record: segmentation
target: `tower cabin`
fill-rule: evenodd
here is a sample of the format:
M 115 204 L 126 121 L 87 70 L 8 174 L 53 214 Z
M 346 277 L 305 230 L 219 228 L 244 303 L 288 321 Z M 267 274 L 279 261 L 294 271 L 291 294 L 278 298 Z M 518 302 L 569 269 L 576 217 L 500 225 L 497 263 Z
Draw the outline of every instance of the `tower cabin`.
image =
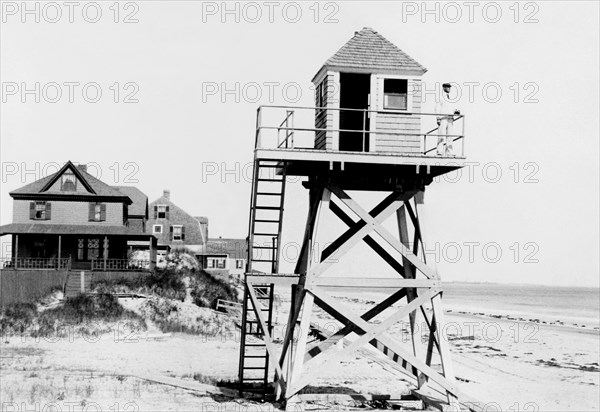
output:
M 330 129 L 317 132 L 315 138 L 315 148 L 327 150 L 397 154 L 417 154 L 422 152 L 421 123 L 421 78 L 427 70 L 408 55 L 371 28 L 364 28 L 358 32 L 323 65 L 312 80 L 316 90 L 316 107 L 322 107 L 327 109 L 318 112 L 315 121 L 315 128 Z
M 279 160 L 285 164 L 287 175 L 311 176 L 342 173 L 351 181 L 353 175 L 368 176 L 370 190 L 377 190 L 373 185 L 373 177 L 378 176 L 394 183 L 415 177 L 427 186 L 434 177 L 464 166 L 464 116 L 460 114 L 423 112 L 422 107 L 422 78 L 427 69 L 395 45 L 371 28 L 363 28 L 326 61 L 312 79 L 315 89 L 315 107 L 262 106 L 258 109 L 256 151 L 257 158 Z M 453 118 L 452 134 L 441 135 L 437 123 L 441 115 Z M 438 139 L 451 138 L 453 151 L 437 154 Z M 354 179 L 353 189 L 361 189 L 361 185 Z M 388 190 L 390 184 L 381 190 Z

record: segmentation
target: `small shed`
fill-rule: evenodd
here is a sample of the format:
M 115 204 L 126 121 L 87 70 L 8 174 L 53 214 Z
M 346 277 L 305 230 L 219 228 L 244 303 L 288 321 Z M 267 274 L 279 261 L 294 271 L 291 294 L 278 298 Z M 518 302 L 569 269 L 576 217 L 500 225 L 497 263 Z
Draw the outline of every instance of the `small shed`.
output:
M 329 59 L 323 65 L 313 78 L 316 92 L 315 98 L 317 110 L 315 118 L 315 129 L 325 129 L 317 131 L 315 137 L 315 148 L 324 150 L 390 153 L 416 153 L 422 151 L 421 124 L 421 78 L 427 70 L 403 51 L 371 28 L 366 27 L 359 31 Z

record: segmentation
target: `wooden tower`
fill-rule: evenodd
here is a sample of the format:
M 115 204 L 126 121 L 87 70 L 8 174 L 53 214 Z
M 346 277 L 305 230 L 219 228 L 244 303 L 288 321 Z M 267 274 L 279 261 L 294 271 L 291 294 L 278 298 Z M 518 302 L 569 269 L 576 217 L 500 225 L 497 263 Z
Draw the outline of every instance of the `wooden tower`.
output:
M 474 411 L 478 408 L 457 387 L 446 342 L 440 332 L 443 321 L 441 279 L 435 267 L 427 262 L 424 253 L 424 191 L 434 178 L 464 166 L 464 119 L 462 115 L 446 114 L 454 119 L 454 153 L 436 156 L 438 134 L 436 119 L 441 115 L 421 112 L 421 78 L 426 69 L 375 31 L 365 27 L 331 57 L 313 78 L 316 89 L 316 107 L 261 106 L 258 110 L 254 171 L 249 230 L 249 253 L 240 357 L 240 393 L 253 389 L 244 385 L 253 380 L 264 383 L 273 382 L 279 398 L 290 403 L 301 398 L 300 391 L 315 380 L 324 368 L 365 347 L 380 351 L 387 356 L 395 368 L 413 379 L 416 394 L 436 405 L 435 393 L 442 395 L 436 404 L 461 404 Z M 293 274 L 285 275 L 279 272 L 286 176 L 302 176 L 306 178 L 303 184 L 309 192 L 309 210 L 301 249 Z M 396 277 L 382 277 L 375 273 L 364 273 L 351 277 L 329 276 L 338 259 L 363 242 L 392 268 Z M 292 283 L 292 302 L 282 347 L 272 340 L 272 284 Z M 386 297 L 361 314 L 355 313 L 331 294 L 341 287 L 362 290 L 377 288 Z M 334 216 L 342 221 L 348 228 L 319 254 L 314 249 L 320 222 Z M 309 344 L 312 314 L 318 307 L 342 325 L 335 333 L 320 331 L 321 341 Z M 415 333 L 418 318 L 427 328 L 425 346 L 419 334 L 411 333 L 412 343 L 401 342 L 388 333 L 392 326 L 405 319 Z M 365 209 L 349 192 L 387 192 L 382 201 L 370 210 Z M 397 234 L 390 232 L 383 224 L 389 217 L 397 220 Z M 269 376 L 269 359 L 273 360 L 274 380 Z M 249 371 L 257 371 L 261 376 L 249 378 Z M 248 349 L 258 347 L 258 353 Z

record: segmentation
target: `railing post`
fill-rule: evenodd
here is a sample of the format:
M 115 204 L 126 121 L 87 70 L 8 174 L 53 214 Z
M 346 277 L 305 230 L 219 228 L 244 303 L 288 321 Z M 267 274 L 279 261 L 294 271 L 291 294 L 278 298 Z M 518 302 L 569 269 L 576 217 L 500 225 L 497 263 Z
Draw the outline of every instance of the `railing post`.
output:
M 293 109 L 291 112 L 291 133 L 291 147 L 293 150 L 294 146 L 294 132 L 295 134 L 294 127 L 294 118 L 295 112 Z
M 262 123 L 261 119 L 262 115 L 261 109 L 262 111 L 262 106 L 259 106 L 257 110 L 256 131 L 255 149 L 260 148 L 261 146 L 261 129 Z
M 365 152 L 366 150 L 366 119 L 367 109 L 363 109 L 363 146 L 363 150 L 361 151 Z
M 462 146 L 462 157 L 466 156 L 465 155 L 465 146 L 466 142 L 465 129 L 465 117 L 463 114 L 462 119 L 462 141 L 463 139 Z

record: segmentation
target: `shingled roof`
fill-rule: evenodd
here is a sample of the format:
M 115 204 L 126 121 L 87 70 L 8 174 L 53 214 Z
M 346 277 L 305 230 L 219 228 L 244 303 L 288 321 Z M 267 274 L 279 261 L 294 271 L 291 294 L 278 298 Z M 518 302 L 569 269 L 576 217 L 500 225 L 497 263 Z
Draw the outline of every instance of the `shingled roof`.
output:
M 137 188 L 133 186 L 112 186 L 120 192 L 127 196 L 132 200 L 132 204 L 129 206 L 128 215 L 131 216 L 140 216 L 147 217 L 148 207 L 148 199 L 146 195 Z
M 331 57 L 326 61 L 320 71 L 330 69 L 341 71 L 352 71 L 382 73 L 398 73 L 407 72 L 423 74 L 428 70 L 380 34 L 375 31 L 371 28 L 365 27 L 360 32 L 355 32 L 354 36 Z
M 131 204 L 131 199 L 126 195 L 122 193 L 117 189 L 106 184 L 85 171 L 81 168 L 76 166 L 69 160 L 58 172 L 35 181 L 9 193 L 11 197 L 19 197 L 25 195 L 57 195 L 66 196 L 107 197 L 114 197 L 126 202 L 127 204 Z M 53 185 L 68 168 L 72 171 L 80 182 L 84 185 L 88 192 L 87 193 L 75 192 L 63 192 L 50 190 Z

